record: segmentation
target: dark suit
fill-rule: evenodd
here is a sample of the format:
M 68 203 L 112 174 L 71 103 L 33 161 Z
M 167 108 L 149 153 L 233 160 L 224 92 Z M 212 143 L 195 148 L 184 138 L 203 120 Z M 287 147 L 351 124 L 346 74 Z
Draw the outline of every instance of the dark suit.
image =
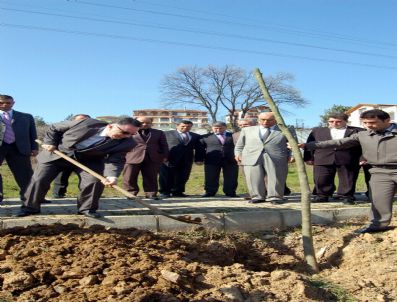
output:
M 218 192 L 220 175 L 221 169 L 223 172 L 223 192 L 229 196 L 234 196 L 236 193 L 238 174 L 238 166 L 234 156 L 234 144 L 232 134 L 226 132 L 224 135 L 224 145 L 213 132 L 204 136 L 199 140 L 205 151 L 204 163 L 205 163 L 204 169 L 205 173 L 205 190 L 208 195 L 214 195 Z
M 166 137 L 163 131 L 155 129 L 148 129 L 145 131 L 142 129 L 135 135 L 133 137 L 137 144 L 126 156 L 126 161 L 123 172 L 123 185 L 126 190 L 136 195 L 139 191 L 138 180 L 139 171 L 142 173 L 143 185 L 144 192 L 147 197 L 152 197 L 156 195 L 158 190 L 158 176 L 160 169 L 160 167 L 164 160 L 168 155 L 168 147 Z
M 314 172 L 315 191 L 318 196 L 331 197 L 335 190 L 334 180 L 336 173 L 338 174 L 339 184 L 337 191 L 337 195 L 342 197 L 353 198 L 355 191 L 355 185 L 359 168 L 359 162 L 361 154 L 361 148 L 359 147 L 345 148 L 334 148 L 320 149 L 313 151 L 309 151 L 305 150 L 304 155 L 304 161 L 314 161 L 313 173 Z M 326 127 L 319 127 L 313 129 L 306 142 L 331 140 L 331 130 Z M 362 128 L 347 126 L 344 137 L 349 137 L 356 133 L 364 130 Z
M 190 139 L 186 145 L 182 140 L 177 130 L 172 130 L 170 131 L 165 131 L 165 133 L 169 150 L 168 160 L 167 164 L 161 165 L 160 172 L 160 193 L 165 194 L 181 195 L 185 190 L 185 185 L 189 178 L 193 162 L 193 160 L 197 162 L 202 160 L 203 155 L 201 149 L 201 145 L 199 141 L 200 135 L 189 131 Z
M 12 113 L 12 126 L 15 136 L 15 142 L 11 144 L 3 143 L 4 125 L 0 117 L 0 166 L 5 159 L 20 189 L 20 195 L 22 199 L 33 173 L 30 158 L 32 151 L 39 149 L 35 141 L 37 137 L 36 129 L 34 119 L 30 114 L 20 112 L 13 110 Z M 2 199 L 3 191 L 3 187 L 2 178 L 0 174 L 0 194 Z
M 112 176 L 117 177 L 120 173 L 124 165 L 126 153 L 133 148 L 136 144 L 132 138 L 126 138 L 118 140 L 114 140 L 109 138 L 97 144 L 84 148 L 80 148 L 76 145 L 99 133 L 106 127 L 107 123 L 97 120 L 88 118 L 80 121 L 67 121 L 57 124 L 51 125 L 44 138 L 44 144 L 57 146 L 58 150 L 75 159 L 96 172 L 105 176 Z M 38 154 L 38 164 L 35 170 L 31 181 L 25 195 L 26 199 L 24 206 L 28 211 L 37 212 L 40 210 L 40 200 L 43 200 L 50 187 L 51 182 L 63 169 L 72 169 L 78 174 L 79 180 L 80 195 L 78 198 L 78 212 L 98 210 L 98 202 L 104 188 L 103 184 L 95 177 L 75 166 L 53 153 L 44 150 Z

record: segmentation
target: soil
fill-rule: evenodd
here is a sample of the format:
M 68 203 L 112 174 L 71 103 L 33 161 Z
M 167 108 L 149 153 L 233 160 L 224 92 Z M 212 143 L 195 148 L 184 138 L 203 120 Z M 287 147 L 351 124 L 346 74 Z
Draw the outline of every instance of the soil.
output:
M 0 301 L 63 301 L 67 302 L 84 301 L 241 301 L 249 302 L 278 301 L 395 301 L 397 294 L 397 228 L 383 233 L 362 235 L 352 234 L 353 230 L 362 225 L 359 221 L 340 225 L 314 227 L 315 247 L 321 270 L 320 274 L 311 274 L 303 259 L 301 236 L 298 230 L 252 234 L 225 234 L 204 230 L 181 233 L 155 233 L 135 229 L 121 230 L 108 230 L 101 227 L 82 229 L 74 225 L 41 226 L 1 231 L 0 236 Z

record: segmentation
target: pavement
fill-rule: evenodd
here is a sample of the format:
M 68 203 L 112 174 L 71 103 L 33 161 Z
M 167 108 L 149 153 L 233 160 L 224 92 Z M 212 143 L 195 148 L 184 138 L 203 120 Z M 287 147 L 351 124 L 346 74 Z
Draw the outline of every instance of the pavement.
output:
M 193 219 L 200 219 L 203 227 L 216 229 L 224 231 L 240 231 L 251 232 L 299 226 L 301 222 L 300 201 L 300 194 L 291 194 L 286 202 L 280 205 L 273 205 L 268 202 L 255 204 L 251 204 L 243 198 L 233 198 L 221 196 L 202 198 L 198 196 L 190 196 L 186 198 L 169 198 L 162 200 L 141 199 L 141 200 L 159 208 L 172 216 L 184 216 Z M 0 229 L 7 229 L 15 227 L 27 227 L 35 225 L 76 224 L 82 227 L 88 227 L 94 225 L 102 225 L 108 228 L 137 228 L 158 231 L 187 230 L 197 228 L 197 225 L 177 221 L 162 215 L 155 215 L 148 209 L 134 201 L 123 198 L 101 198 L 98 212 L 104 216 L 99 219 L 87 218 L 77 214 L 76 198 L 65 198 L 63 199 L 50 199 L 52 203 L 42 204 L 41 214 L 18 218 L 13 216 L 19 211 L 21 203 L 20 199 L 5 199 L 0 205 Z M 370 205 L 366 200 L 365 194 L 356 194 L 357 205 L 344 205 L 340 202 L 334 201 L 323 203 L 312 203 L 312 224 L 327 224 L 355 217 L 364 217 L 368 215 Z

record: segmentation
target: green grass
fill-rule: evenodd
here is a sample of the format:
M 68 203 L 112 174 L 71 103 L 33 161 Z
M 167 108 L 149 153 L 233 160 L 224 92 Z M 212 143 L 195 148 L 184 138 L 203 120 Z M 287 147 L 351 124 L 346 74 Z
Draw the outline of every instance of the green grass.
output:
M 202 194 L 204 191 L 204 175 L 203 166 L 198 166 L 194 165 L 186 189 L 186 193 L 193 195 Z M 17 197 L 19 196 L 19 189 L 13 177 L 13 176 L 5 163 L 0 168 L 0 172 L 3 176 L 4 190 L 4 194 L 6 198 Z M 288 187 L 294 192 L 300 192 L 298 175 L 295 164 L 289 165 L 289 172 L 287 182 Z M 77 185 L 78 181 L 76 174 L 73 174 L 69 180 L 69 184 L 67 196 L 74 197 L 78 195 L 78 189 Z M 243 194 L 247 193 L 246 185 L 240 170 L 238 190 L 237 188 L 237 194 Z M 357 191 L 360 192 L 366 191 L 366 188 L 363 175 L 361 172 L 357 184 Z M 103 196 L 110 197 L 123 196 L 119 193 L 111 188 L 106 188 Z M 311 166 L 307 166 L 307 171 L 310 187 L 313 188 L 313 175 Z M 221 179 L 221 185 L 218 193 L 222 193 L 221 187 L 222 185 L 222 176 Z M 121 176 L 118 185 L 122 186 Z M 51 190 L 50 193 L 47 197 L 51 197 Z
M 332 296 L 332 301 L 343 302 L 357 302 L 357 300 L 353 297 L 344 289 L 339 286 L 327 281 L 323 279 L 315 279 L 313 278 L 310 282 L 312 286 L 323 289 L 324 290 Z

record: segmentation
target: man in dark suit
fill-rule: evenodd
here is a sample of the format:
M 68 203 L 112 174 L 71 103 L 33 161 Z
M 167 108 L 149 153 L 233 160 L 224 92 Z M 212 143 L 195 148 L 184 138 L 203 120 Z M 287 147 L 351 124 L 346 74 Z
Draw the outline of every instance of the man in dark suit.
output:
M 237 197 L 236 190 L 238 183 L 238 166 L 234 156 L 234 145 L 233 138 L 231 133 L 226 132 L 227 126 L 224 122 L 215 122 L 212 126 L 212 131 L 214 132 L 203 136 L 200 141 L 205 151 L 204 163 L 205 179 L 205 193 L 201 197 L 212 197 L 218 192 L 219 184 L 220 172 L 223 171 L 223 191 L 227 197 Z
M 163 199 L 171 196 L 178 197 L 186 197 L 185 193 L 185 186 L 189 178 L 193 162 L 193 160 L 198 164 L 202 164 L 203 156 L 201 145 L 199 141 L 200 135 L 197 134 L 190 131 L 193 125 L 192 121 L 182 120 L 177 126 L 177 130 L 165 131 L 169 152 L 168 160 L 160 167 L 160 192 Z
M 68 185 L 69 183 L 69 178 L 73 171 L 72 166 L 71 169 L 64 170 L 58 174 L 53 183 L 53 197 L 56 198 L 64 198 L 66 194 Z M 88 118 L 90 118 L 90 116 L 86 114 L 78 114 L 73 116 L 72 120 L 77 121 L 82 120 Z
M 116 123 L 110 124 L 90 118 L 80 121 L 66 121 L 51 125 L 44 138 L 43 151 L 37 156 L 38 164 L 35 170 L 31 181 L 25 194 L 26 201 L 17 215 L 19 217 L 40 213 L 40 204 L 50 187 L 50 183 L 60 171 L 72 167 L 79 178 L 80 195 L 77 200 L 78 204 L 78 214 L 94 218 L 101 217 L 97 212 L 99 200 L 105 186 L 110 186 L 117 183 L 117 178 L 123 168 L 125 160 L 125 154 L 137 144 L 131 137 L 139 130 L 140 122 L 132 118 L 124 118 Z M 52 152 L 57 149 L 81 163 L 99 174 L 103 174 L 107 178 L 103 182 Z
M 346 204 L 354 204 L 355 185 L 359 168 L 359 163 L 361 154 L 361 150 L 360 146 L 348 148 L 334 148 L 320 149 L 313 151 L 309 151 L 305 150 L 304 155 L 304 159 L 306 163 L 313 166 L 313 170 L 316 196 L 312 202 L 327 202 L 333 194 L 335 190 L 335 175 L 338 174 L 339 184 L 336 197 Z M 307 142 L 318 141 L 322 141 L 334 139 L 340 139 L 345 137 L 349 137 L 356 133 L 364 130 L 362 128 L 347 126 L 348 114 L 336 112 L 329 115 L 328 121 L 329 127 L 322 127 L 314 128 L 308 137 Z
M 138 176 L 141 171 L 143 183 L 142 183 L 146 198 L 150 198 L 155 200 L 159 199 L 157 195 L 158 189 L 158 177 L 161 165 L 167 157 L 169 152 L 166 137 L 163 131 L 151 128 L 152 126 L 152 118 L 140 116 L 136 118 L 142 124 L 137 134 L 134 135 L 133 138 L 137 144 L 132 150 L 127 153 L 123 173 L 123 185 L 125 189 L 135 195 L 139 193 Z
M 22 201 L 27 187 L 33 173 L 30 157 L 38 155 L 38 147 L 35 141 L 37 137 L 36 129 L 34 119 L 32 115 L 13 110 L 12 108 L 15 103 L 13 97 L 6 95 L 0 95 L 0 166 L 5 159 L 20 189 L 20 196 Z M 0 203 L 3 199 L 3 184 L 1 174 L 0 177 Z

